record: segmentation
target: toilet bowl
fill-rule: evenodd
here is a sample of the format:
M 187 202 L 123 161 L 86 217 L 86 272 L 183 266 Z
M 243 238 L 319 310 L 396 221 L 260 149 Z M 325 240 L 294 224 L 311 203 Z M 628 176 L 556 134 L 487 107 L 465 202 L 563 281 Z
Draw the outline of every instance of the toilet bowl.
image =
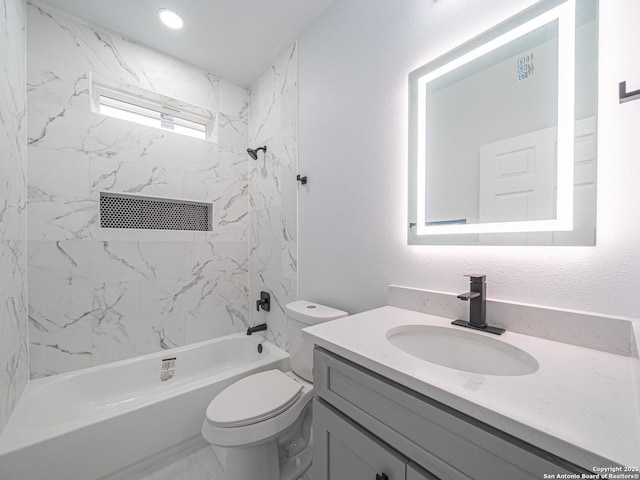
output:
M 245 377 L 225 389 L 209 403 L 202 429 L 203 438 L 214 446 L 224 448 L 226 455 L 223 480 L 294 480 L 302 476 L 312 462 L 311 433 L 313 388 L 312 383 L 312 361 L 313 345 L 302 338 L 302 329 L 308 326 L 344 317 L 347 313 L 339 310 L 305 301 L 297 301 L 286 305 L 285 310 L 287 314 L 291 371 L 270 370 Z

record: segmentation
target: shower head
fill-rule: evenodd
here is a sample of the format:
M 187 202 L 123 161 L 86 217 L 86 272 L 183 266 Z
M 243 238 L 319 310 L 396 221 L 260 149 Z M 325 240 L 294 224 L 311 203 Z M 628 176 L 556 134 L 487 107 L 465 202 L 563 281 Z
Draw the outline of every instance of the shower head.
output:
M 257 156 L 258 152 L 262 150 L 262 151 L 266 153 L 268 147 L 264 146 L 256 149 L 247 148 L 247 152 L 250 156 L 252 159 L 257 160 Z

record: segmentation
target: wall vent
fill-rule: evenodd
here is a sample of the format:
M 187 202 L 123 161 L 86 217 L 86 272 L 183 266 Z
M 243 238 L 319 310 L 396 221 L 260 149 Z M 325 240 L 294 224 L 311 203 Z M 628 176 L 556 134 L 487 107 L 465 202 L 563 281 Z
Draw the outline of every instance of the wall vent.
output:
M 123 194 L 107 192 L 100 192 L 100 227 L 106 228 L 173 230 L 212 231 L 212 204 L 207 203 Z

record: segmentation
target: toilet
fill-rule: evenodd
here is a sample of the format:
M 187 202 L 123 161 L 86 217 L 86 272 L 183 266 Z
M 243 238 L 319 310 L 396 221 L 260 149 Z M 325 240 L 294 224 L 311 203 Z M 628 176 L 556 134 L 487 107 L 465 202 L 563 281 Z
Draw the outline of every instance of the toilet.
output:
M 346 312 L 305 301 L 296 301 L 286 305 L 289 339 L 290 371 L 271 370 L 244 377 L 222 391 L 209 403 L 202 429 L 203 438 L 215 447 L 222 447 L 226 454 L 223 480 L 296 480 L 306 472 L 312 462 L 311 432 L 313 387 L 312 374 L 313 345 L 302 338 L 302 328 L 347 316 Z

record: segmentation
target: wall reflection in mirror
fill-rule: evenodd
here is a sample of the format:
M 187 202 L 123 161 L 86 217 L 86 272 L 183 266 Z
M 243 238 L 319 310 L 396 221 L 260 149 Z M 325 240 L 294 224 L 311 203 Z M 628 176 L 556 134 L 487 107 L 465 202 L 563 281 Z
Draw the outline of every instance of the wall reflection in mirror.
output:
M 409 244 L 595 245 L 596 220 L 596 144 L 598 39 L 597 38 L 597 0 L 551 0 L 541 2 L 410 74 Z

